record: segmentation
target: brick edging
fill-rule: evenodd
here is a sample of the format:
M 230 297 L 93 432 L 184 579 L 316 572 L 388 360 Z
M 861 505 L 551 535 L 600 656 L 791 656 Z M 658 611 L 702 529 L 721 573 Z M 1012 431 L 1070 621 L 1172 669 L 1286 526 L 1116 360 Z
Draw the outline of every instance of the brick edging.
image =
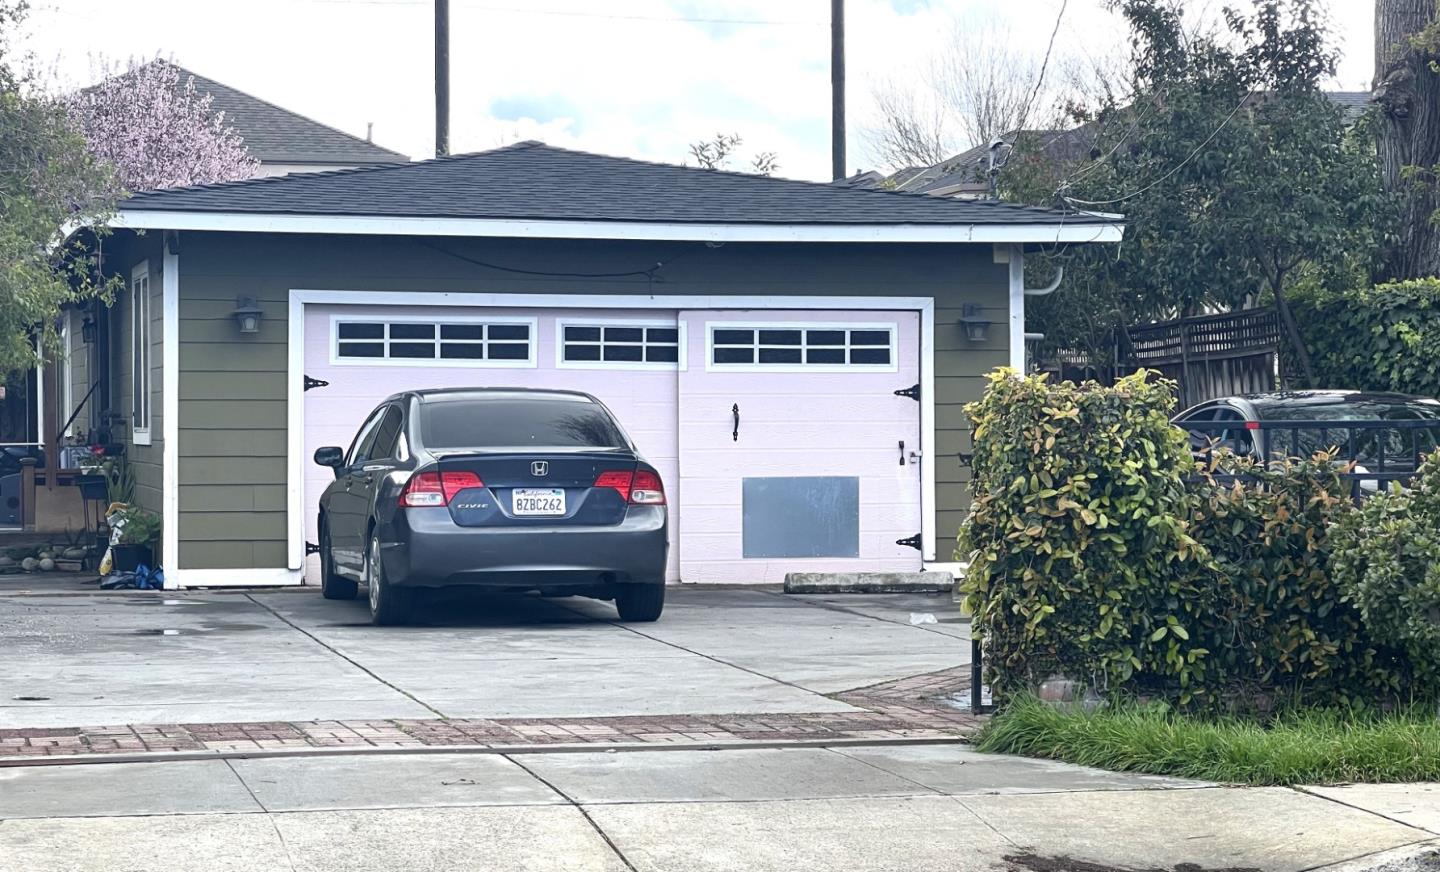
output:
M 730 745 L 869 740 L 950 739 L 971 735 L 982 720 L 944 702 L 968 688 L 968 666 L 900 679 L 833 695 L 836 699 L 863 710 L 847 712 L 749 714 L 701 714 L 558 718 L 496 718 L 329 720 L 0 729 L 0 762 L 55 756 L 200 752 L 255 752 L 291 749 L 498 747 L 516 750 L 563 745 L 630 746 L 716 743 Z

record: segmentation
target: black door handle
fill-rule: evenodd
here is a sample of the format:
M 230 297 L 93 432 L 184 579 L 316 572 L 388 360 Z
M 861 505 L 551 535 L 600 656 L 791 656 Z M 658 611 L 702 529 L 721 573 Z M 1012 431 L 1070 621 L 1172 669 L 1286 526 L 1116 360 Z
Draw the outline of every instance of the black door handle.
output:
M 740 421 L 740 417 L 738 403 L 732 406 L 733 424 L 732 440 L 738 442 L 738 432 Z
M 903 467 L 906 463 L 905 456 L 905 442 L 902 440 L 899 441 L 899 465 Z

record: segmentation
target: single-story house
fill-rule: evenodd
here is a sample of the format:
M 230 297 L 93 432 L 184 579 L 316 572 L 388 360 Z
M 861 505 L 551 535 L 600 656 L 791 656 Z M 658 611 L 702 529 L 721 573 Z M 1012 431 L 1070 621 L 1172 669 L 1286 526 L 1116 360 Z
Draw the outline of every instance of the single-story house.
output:
M 103 269 L 127 283 L 85 353 L 106 390 L 112 423 L 138 475 L 138 502 L 164 514 L 162 562 L 171 587 L 315 583 L 316 502 L 331 473 L 309 459 L 320 445 L 348 445 L 367 411 L 397 389 L 466 385 L 561 387 L 589 391 L 607 403 L 663 477 L 672 510 L 671 579 L 687 582 L 775 582 L 790 570 L 891 571 L 950 561 L 952 538 L 968 506 L 964 404 L 979 396 L 986 371 L 1023 362 L 1025 252 L 1043 246 L 1119 242 L 1123 229 L 1115 217 L 867 190 L 622 159 L 524 142 L 490 151 L 394 166 L 270 178 L 141 194 L 124 202 L 101 244 Z

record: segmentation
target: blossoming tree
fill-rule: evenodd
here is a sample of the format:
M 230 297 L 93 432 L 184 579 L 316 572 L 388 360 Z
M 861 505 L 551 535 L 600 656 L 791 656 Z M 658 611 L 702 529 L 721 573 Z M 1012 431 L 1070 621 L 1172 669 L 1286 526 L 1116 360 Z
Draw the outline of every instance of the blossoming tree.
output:
M 254 176 L 259 163 L 250 156 L 240 136 L 226 122 L 223 113 L 211 110 L 212 96 L 197 91 L 194 82 L 175 65 L 161 58 L 144 64 L 132 64 L 128 70 L 72 95 L 69 100 L 70 115 L 84 136 L 93 155 L 114 166 L 121 185 L 130 192 L 239 180 Z

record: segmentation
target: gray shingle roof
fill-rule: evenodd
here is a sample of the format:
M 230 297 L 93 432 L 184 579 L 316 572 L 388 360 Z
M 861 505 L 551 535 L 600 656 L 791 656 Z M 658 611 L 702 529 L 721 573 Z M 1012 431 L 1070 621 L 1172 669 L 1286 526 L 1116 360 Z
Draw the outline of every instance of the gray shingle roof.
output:
M 225 120 L 242 138 L 251 155 L 264 163 L 383 164 L 407 161 L 407 156 L 331 127 L 178 66 L 181 84 L 193 76 L 197 93 L 212 95 L 212 110 L 224 113 Z
M 523 142 L 494 150 L 398 165 L 286 176 L 142 193 L 123 202 L 121 210 L 270 214 L 731 224 L 1095 225 L 1109 223 L 1093 216 L 990 201 L 961 201 L 647 162 L 563 149 L 536 142 Z

